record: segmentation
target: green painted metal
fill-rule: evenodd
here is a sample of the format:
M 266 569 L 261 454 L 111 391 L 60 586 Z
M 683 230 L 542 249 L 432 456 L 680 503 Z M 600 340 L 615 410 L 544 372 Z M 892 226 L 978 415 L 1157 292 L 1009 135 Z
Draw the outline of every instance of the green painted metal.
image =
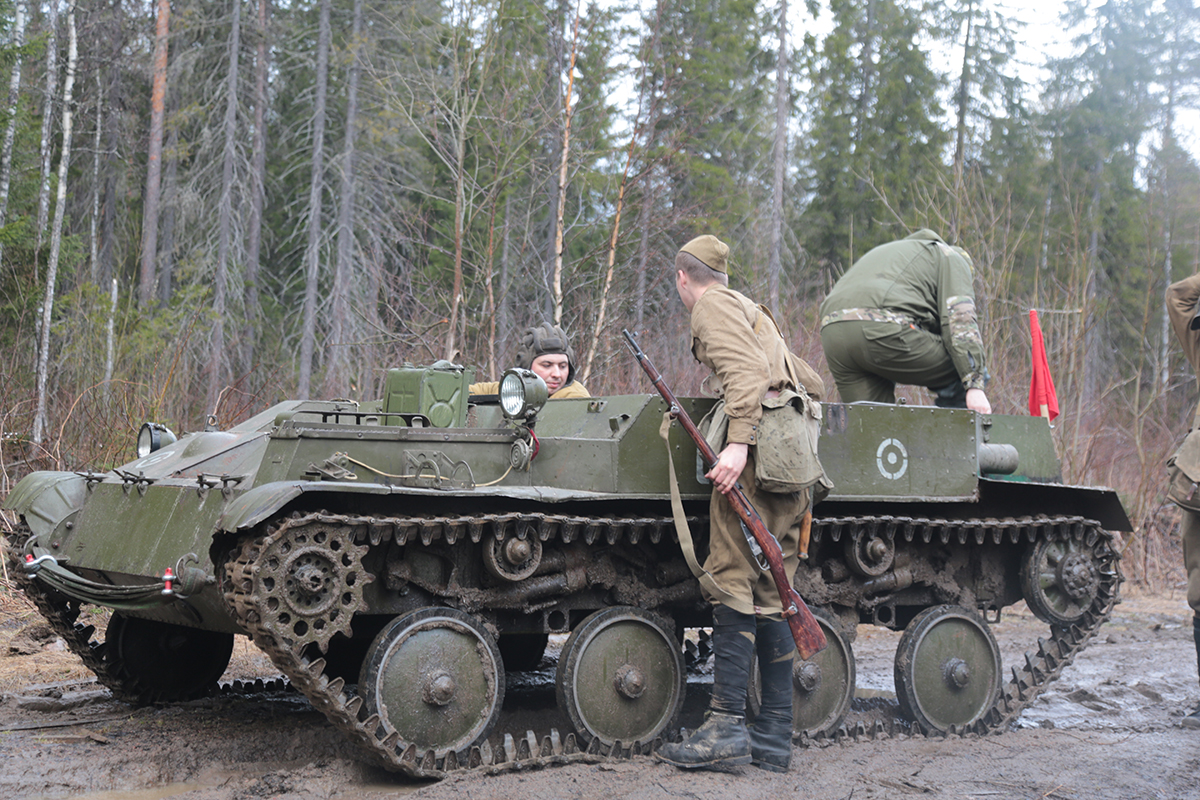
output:
M 955 606 L 935 606 L 920 613 L 906 629 L 897 648 L 895 667 L 895 679 L 898 700 L 905 713 L 929 730 L 945 732 L 953 726 L 962 727 L 974 723 L 991 707 L 1000 689 L 1003 676 L 999 648 L 986 623 L 967 609 Z
M 977 465 L 975 413 L 963 410 L 947 410 L 930 407 L 832 404 L 826 407 L 825 425 L 820 445 L 822 462 L 834 483 L 834 498 L 844 500 L 896 500 L 907 502 L 930 500 L 973 500 L 977 495 L 978 469 Z
M 346 512 L 370 508 L 387 515 L 418 513 L 435 505 L 467 513 L 500 513 L 521 504 L 580 507 L 590 513 L 618 512 L 669 515 L 668 446 L 685 507 L 703 514 L 712 488 L 700 479 L 695 448 L 677 423 L 670 427 L 668 444 L 658 434 L 667 408 L 659 396 L 646 394 L 549 401 L 534 424 L 538 453 L 530 466 L 513 466 L 515 453 L 530 436 L 505 420 L 497 404 L 468 405 L 462 391 L 467 371 L 398 369 L 384 400 L 362 403 L 287 400 L 228 430 L 187 433 L 174 444 L 105 474 L 37 472 L 20 481 L 5 504 L 20 513 L 38 536 L 38 546 L 87 578 L 124 585 L 157 580 L 165 568 L 188 567 L 214 578 L 211 550 L 225 535 L 249 529 L 298 507 Z M 846 513 L 901 514 L 912 504 L 932 504 L 972 516 L 1016 516 L 1070 512 L 1099 520 L 1112 531 L 1130 527 L 1116 494 L 1102 488 L 1062 486 L 1049 425 L 1043 419 L 921 407 L 828 404 L 820 453 L 835 490 L 816 510 L 817 516 Z M 188 624 L 231 625 L 211 584 L 179 607 Z M 1012 474 L 979 476 L 979 444 L 1014 446 L 1018 463 Z M 683 398 L 684 409 L 697 421 L 712 407 L 711 399 Z M 427 424 L 442 411 L 465 424 L 445 428 Z M 155 615 L 170 619 L 170 605 Z

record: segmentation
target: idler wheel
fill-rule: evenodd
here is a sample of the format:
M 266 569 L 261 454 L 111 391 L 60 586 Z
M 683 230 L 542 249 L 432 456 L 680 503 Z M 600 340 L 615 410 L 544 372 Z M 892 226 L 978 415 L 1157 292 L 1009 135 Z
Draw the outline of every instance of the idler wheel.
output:
M 111 672 L 119 678 L 127 690 L 142 702 L 181 702 L 204 696 L 215 689 L 230 660 L 234 642 L 234 635 L 137 618 L 115 612 L 108 624 L 105 641 L 105 659 L 112 667 Z
M 429 606 L 399 617 L 384 627 L 371 644 L 359 678 L 359 688 L 368 714 L 379 714 L 380 724 L 389 734 L 396 731 L 403 745 L 415 744 L 419 750 L 433 750 L 439 759 L 451 752 L 461 753 L 484 741 L 496 723 L 503 701 L 505 682 L 504 670 L 496 643 L 479 620 L 461 610 Z
M 1097 560 L 1083 541 L 1072 538 L 1056 540 L 1043 539 L 1035 543 L 1028 551 L 1021 570 L 1021 583 L 1024 598 L 1036 617 L 1051 625 L 1068 626 L 1080 620 L 1096 599 L 1100 584 L 1100 573 Z
M 608 747 L 618 740 L 624 745 L 651 741 L 669 727 L 681 708 L 685 689 L 682 650 L 669 625 L 650 613 L 638 608 L 617 606 L 601 610 L 587 617 L 572 633 L 563 649 L 558 665 L 556 690 L 559 705 L 568 716 L 579 735 L 589 741 L 595 738 Z
M 999 647 L 987 623 L 976 614 L 961 606 L 943 605 L 925 609 L 913 619 L 902 636 L 896 652 L 894 672 L 897 696 L 902 712 L 927 731 L 946 732 L 953 726 L 961 729 L 980 720 L 994 704 L 1001 688 L 1002 668 Z
M 826 637 L 827 647 L 808 660 L 794 659 L 793 670 L 793 723 L 795 733 L 814 737 L 823 732 L 828 734 L 837 730 L 848 712 L 853 700 L 856 683 L 856 669 L 852 648 L 836 618 L 823 609 L 814 608 L 813 613 Z M 761 700 L 761 686 L 756 657 L 750 676 L 749 706 L 752 714 L 757 714 Z

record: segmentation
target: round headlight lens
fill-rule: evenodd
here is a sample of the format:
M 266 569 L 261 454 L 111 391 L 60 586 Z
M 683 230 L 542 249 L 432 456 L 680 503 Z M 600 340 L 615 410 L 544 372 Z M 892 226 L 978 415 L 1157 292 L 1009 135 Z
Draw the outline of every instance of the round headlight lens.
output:
M 548 396 L 548 390 L 542 378 L 530 370 L 515 368 L 505 372 L 501 379 L 499 392 L 500 404 L 505 415 L 511 419 L 525 419 L 537 413 L 545 403 Z
M 143 458 L 160 449 L 177 441 L 177 437 L 169 428 L 159 423 L 148 422 L 143 424 L 140 428 L 137 439 L 137 457 Z

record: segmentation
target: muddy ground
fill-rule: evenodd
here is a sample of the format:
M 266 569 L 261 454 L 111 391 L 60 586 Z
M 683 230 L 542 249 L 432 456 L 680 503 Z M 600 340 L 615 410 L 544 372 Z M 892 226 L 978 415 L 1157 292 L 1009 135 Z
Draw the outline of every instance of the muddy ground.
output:
M 907 737 L 795 750 L 791 773 L 779 776 L 748 767 L 736 773 L 685 773 L 646 758 L 596 765 L 578 765 L 490 777 L 457 777 L 435 784 L 408 784 L 356 760 L 355 751 L 300 697 L 283 693 L 225 697 L 168 707 L 135 709 L 113 701 L 56 640 L 38 637 L 36 613 L 21 599 L 0 590 L 0 798 L 187 798 L 191 800 L 250 800 L 254 798 L 503 798 L 547 800 L 564 798 L 734 800 L 763 797 L 862 800 L 870 798 L 947 798 L 1076 800 L 1142 798 L 1200 798 L 1200 732 L 1181 728 L 1180 718 L 1200 697 L 1188 610 L 1181 594 L 1129 596 L 1092 644 L 1021 719 L 1019 728 L 996 737 L 945 740 Z M 891 665 L 898 634 L 863 627 L 854 646 L 859 675 L 856 714 L 868 716 L 893 707 Z M 1020 605 L 995 626 L 1008 668 L 1045 628 Z M 542 720 L 556 715 L 552 691 L 534 684 L 510 687 L 507 705 L 521 704 Z M 271 665 L 240 637 L 228 677 L 272 676 Z M 684 724 L 695 725 L 706 698 L 703 674 L 690 683 Z

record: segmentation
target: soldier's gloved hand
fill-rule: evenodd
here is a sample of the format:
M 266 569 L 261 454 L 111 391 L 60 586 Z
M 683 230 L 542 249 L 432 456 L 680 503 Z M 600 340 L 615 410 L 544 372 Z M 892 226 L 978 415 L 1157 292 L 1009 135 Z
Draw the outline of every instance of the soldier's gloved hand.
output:
M 990 414 L 992 410 L 990 403 L 985 393 L 982 389 L 975 388 L 966 390 L 966 404 L 968 409 L 973 410 L 979 413 Z
M 716 463 L 706 475 L 714 484 L 721 493 L 727 494 L 733 489 L 746 465 L 748 454 L 748 447 L 747 443 L 731 442 L 719 454 Z

